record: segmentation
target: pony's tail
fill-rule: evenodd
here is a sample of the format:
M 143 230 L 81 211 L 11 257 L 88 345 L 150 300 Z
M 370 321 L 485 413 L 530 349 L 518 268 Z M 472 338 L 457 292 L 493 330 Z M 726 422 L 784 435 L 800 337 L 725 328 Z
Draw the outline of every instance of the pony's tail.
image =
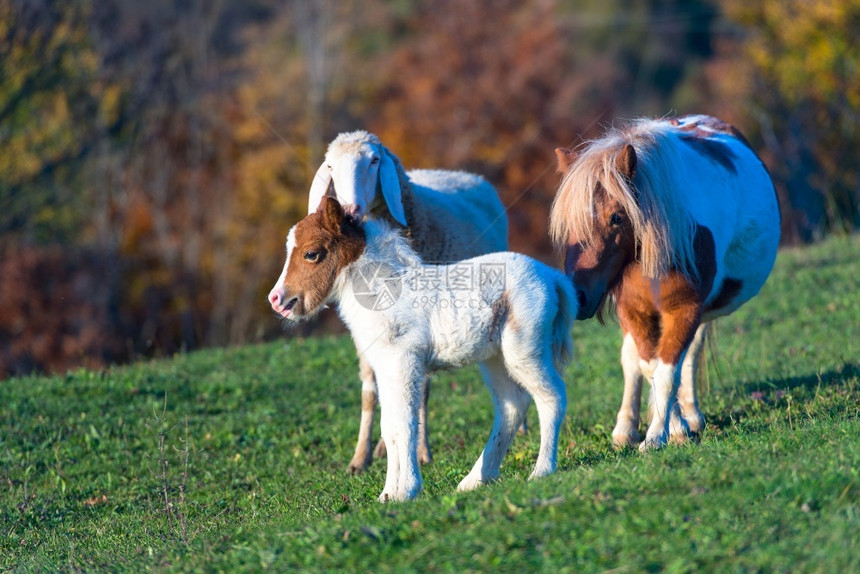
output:
M 576 298 L 570 281 L 567 277 L 558 276 L 555 287 L 559 302 L 557 311 L 553 319 L 552 328 L 552 349 L 554 361 L 557 370 L 562 374 L 573 355 L 573 343 L 570 333 L 575 313 Z

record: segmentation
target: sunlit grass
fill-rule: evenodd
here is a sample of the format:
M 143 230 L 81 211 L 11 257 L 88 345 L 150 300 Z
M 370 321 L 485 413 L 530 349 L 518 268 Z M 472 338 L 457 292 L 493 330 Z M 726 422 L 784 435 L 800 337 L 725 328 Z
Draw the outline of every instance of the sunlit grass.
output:
M 701 443 L 648 454 L 612 451 L 609 437 L 621 390 L 618 328 L 589 322 L 575 324 L 576 358 L 566 374 L 569 407 L 560 442 L 560 472 L 541 481 L 525 481 L 537 453 L 537 432 L 517 438 L 504 464 L 500 483 L 464 495 L 453 491 L 476 458 L 492 425 L 491 403 L 475 367 L 435 377 L 428 419 L 435 461 L 424 469 L 425 491 L 409 504 L 379 505 L 385 467 L 377 461 L 365 474 L 351 478 L 346 472 L 357 430 L 360 396 L 354 347 L 347 337 L 284 341 L 230 350 L 203 352 L 98 372 L 80 371 L 64 376 L 15 379 L 3 382 L 0 422 L 0 568 L 16 571 L 97 570 L 233 570 L 462 571 L 740 570 L 848 572 L 860 569 L 858 501 L 860 497 L 860 343 L 860 239 L 833 239 L 810 249 L 782 251 L 773 275 L 759 297 L 717 327 L 718 337 L 708 356 L 703 410 L 709 423 Z

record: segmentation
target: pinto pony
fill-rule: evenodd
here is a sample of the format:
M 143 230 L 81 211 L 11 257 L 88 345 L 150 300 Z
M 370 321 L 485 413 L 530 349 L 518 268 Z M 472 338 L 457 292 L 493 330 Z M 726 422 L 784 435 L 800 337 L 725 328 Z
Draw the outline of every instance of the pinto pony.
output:
M 383 438 L 387 447 L 388 467 L 380 501 L 413 499 L 423 487 L 417 457 L 419 406 L 428 372 L 478 363 L 494 400 L 495 418 L 490 438 L 470 473 L 460 483 L 457 489 L 468 490 L 498 478 L 500 464 L 526 414 L 531 395 L 536 402 L 540 428 L 540 451 L 530 479 L 551 474 L 556 468 L 558 436 L 566 405 L 565 385 L 559 373 L 571 356 L 570 328 L 577 311 L 573 285 L 562 273 L 523 255 L 506 252 L 491 254 L 444 266 L 424 265 L 405 237 L 385 223 L 371 219 L 362 222 L 344 212 L 337 199 L 325 197 L 316 211 L 298 223 L 288 234 L 286 272 L 283 276 L 284 299 L 272 305 L 286 320 L 302 320 L 315 314 L 326 302 L 334 303 L 376 376 Z
M 780 235 L 780 216 L 776 194 L 768 172 L 742 135 L 732 126 L 709 116 L 690 116 L 674 119 L 640 120 L 590 143 L 579 153 L 558 149 L 559 170 L 564 173 L 552 209 L 550 223 L 552 240 L 564 253 L 564 269 L 577 286 L 578 320 L 600 316 L 606 302 L 613 299 L 623 334 L 621 359 L 624 375 L 624 393 L 612 439 L 617 448 L 639 443 L 639 413 L 643 375 L 651 379 L 651 421 L 640 449 L 660 448 L 671 439 L 681 441 L 703 430 L 704 422 L 696 397 L 695 370 L 710 320 L 731 313 L 757 294 L 773 267 Z

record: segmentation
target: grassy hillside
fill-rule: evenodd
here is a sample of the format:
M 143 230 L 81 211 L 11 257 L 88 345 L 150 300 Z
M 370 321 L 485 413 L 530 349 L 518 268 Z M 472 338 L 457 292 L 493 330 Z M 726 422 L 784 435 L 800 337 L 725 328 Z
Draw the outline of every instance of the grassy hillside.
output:
M 491 402 L 475 367 L 435 377 L 430 406 L 430 436 L 436 461 L 424 468 L 425 492 L 412 504 L 377 504 L 385 467 L 377 461 L 366 474 L 352 478 L 345 473 L 357 431 L 360 397 L 354 350 L 348 338 L 293 340 L 231 350 L 204 352 L 99 372 L 77 371 L 64 376 L 16 379 L 0 382 L 0 570 L 214 570 L 487 571 L 648 571 L 735 570 L 848 572 L 860 570 L 860 245 L 857 238 L 831 240 L 811 248 L 781 252 L 775 272 L 759 297 L 731 317 L 721 320 L 708 358 L 702 406 L 709 425 L 701 443 L 648 454 L 612 451 L 610 435 L 621 391 L 618 328 L 592 322 L 575 324 L 576 358 L 566 374 L 569 407 L 561 438 L 559 473 L 537 482 L 525 482 L 537 453 L 537 432 L 517 438 L 502 468 L 502 482 L 469 494 L 453 492 L 478 455 L 492 426 Z

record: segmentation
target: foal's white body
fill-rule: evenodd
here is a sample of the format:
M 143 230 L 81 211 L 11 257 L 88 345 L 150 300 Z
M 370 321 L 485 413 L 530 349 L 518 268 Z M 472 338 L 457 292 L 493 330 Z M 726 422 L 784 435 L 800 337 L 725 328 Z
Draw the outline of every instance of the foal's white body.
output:
M 445 266 L 423 265 L 404 238 L 384 224 L 370 220 L 364 226 L 368 244 L 362 256 L 339 273 L 330 296 L 351 332 L 360 351 L 376 373 L 382 432 L 388 450 L 388 471 L 380 501 L 413 499 L 423 487 L 416 452 L 419 404 L 426 374 L 434 370 L 454 368 L 477 362 L 495 403 L 495 420 L 489 441 L 469 474 L 460 483 L 457 489 L 468 490 L 499 477 L 499 467 L 527 410 L 531 394 L 537 406 L 542 442 L 532 478 L 544 476 L 555 471 L 558 435 L 566 406 L 565 386 L 560 373 L 571 352 L 570 327 L 577 308 L 571 281 L 558 271 L 522 255 L 508 252 L 496 253 Z M 376 305 L 368 301 L 367 293 L 389 293 L 392 284 L 402 287 L 393 304 L 387 296 Z M 464 282 L 452 283 L 448 276 L 472 269 L 471 289 Z M 504 282 L 500 284 L 498 272 L 504 272 Z M 382 263 L 384 272 L 373 275 Z

